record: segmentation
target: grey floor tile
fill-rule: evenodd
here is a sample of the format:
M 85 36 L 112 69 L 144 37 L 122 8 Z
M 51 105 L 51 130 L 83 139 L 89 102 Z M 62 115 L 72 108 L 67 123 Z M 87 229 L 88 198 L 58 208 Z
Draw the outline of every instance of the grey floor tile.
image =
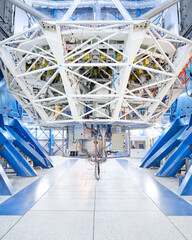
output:
M 96 199 L 96 210 L 105 211 L 159 211 L 159 208 L 149 199 Z
M 63 186 L 85 186 L 86 184 L 86 180 L 79 180 L 74 178 L 73 180 L 62 179 L 58 181 L 57 182 L 55 185 L 56 186 L 60 185 Z
M 30 211 L 21 219 L 17 225 L 13 227 L 9 233 L 2 240 L 27 240 L 25 239 L 34 240 L 92 240 L 93 222 L 93 212 L 78 212 L 47 211 L 40 212 L 38 211 Z
M 79 210 L 84 211 L 90 211 L 94 209 L 94 199 L 70 199 L 52 198 L 42 198 L 38 203 L 34 205 L 34 207 L 30 210 L 38 210 L 43 211 L 48 210 L 55 211 L 53 210 L 62 211 L 62 210 L 69 211 L 75 211 Z
M 102 192 L 103 191 L 98 191 L 96 194 L 96 198 L 113 199 L 122 199 L 120 198 L 125 199 L 144 199 L 148 198 L 146 194 L 141 191 L 137 191 L 121 192 L 104 191 Z
M 186 239 L 183 236 L 165 216 L 160 212 L 95 212 L 95 240 L 182 240 Z
M 192 216 L 172 216 L 174 217 L 169 217 L 169 218 L 174 225 L 185 235 L 188 240 L 191 240 L 192 238 Z
M 130 186 L 121 185 L 117 186 L 113 185 L 108 186 L 110 185 L 102 186 L 98 185 L 97 187 L 96 185 L 96 191 L 113 191 L 113 192 L 115 191 L 124 192 L 122 191 L 127 192 L 132 191 L 136 190 L 134 191 L 141 190 L 135 185 L 128 185 Z
M 55 185 L 49 190 L 53 191 L 52 190 L 56 191 L 60 189 L 61 190 L 66 191 L 70 191 L 74 192 L 75 191 L 79 191 L 86 192 L 95 191 L 95 186 L 91 185 L 79 186 L 70 186 L 72 185 L 65 186 Z
M 94 186 L 98 185 L 96 186 L 106 186 L 106 181 L 108 180 L 98 180 L 100 181 L 93 179 L 95 180 L 87 180 L 86 183 L 86 187 L 87 185 L 91 186 L 90 185 Z
M 46 193 L 43 197 L 44 198 L 66 198 L 71 199 L 75 198 L 79 199 L 84 198 L 94 198 L 95 196 L 95 192 L 93 191 L 67 191 L 62 189 L 59 189 L 55 190 L 51 190 Z
M 0 240 L 3 236 L 4 235 L 5 235 L 9 229 L 11 229 L 16 222 L 20 220 L 19 219 L 22 217 L 20 216 L 0 216 Z
M 122 184 L 129 185 L 135 184 L 135 182 L 129 179 L 126 179 L 126 178 L 122 180 L 121 179 L 111 180 L 106 180 L 108 186 L 109 185 L 118 185 Z

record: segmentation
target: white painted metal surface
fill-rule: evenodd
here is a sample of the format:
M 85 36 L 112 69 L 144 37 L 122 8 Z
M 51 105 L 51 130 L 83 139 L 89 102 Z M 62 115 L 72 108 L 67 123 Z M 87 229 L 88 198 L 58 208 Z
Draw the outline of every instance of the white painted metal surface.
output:
M 171 33 L 152 24 L 148 21 L 139 20 L 129 21 L 106 21 L 74 22 L 61 20 L 63 21 L 45 21 L 34 27 L 0 42 L 0 56 L 3 60 L 2 64 L 7 81 L 9 89 L 30 116 L 40 124 L 49 125 L 64 125 L 80 123 L 99 123 L 127 125 L 133 127 L 143 126 L 154 123 L 165 113 L 183 89 L 182 80 L 177 77 L 191 56 L 192 42 L 189 40 Z

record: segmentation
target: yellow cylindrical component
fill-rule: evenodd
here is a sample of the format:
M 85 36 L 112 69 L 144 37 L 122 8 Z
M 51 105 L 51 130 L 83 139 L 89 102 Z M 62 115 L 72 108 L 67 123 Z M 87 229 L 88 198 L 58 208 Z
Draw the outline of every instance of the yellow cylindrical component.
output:
M 89 53 L 85 55 L 84 58 L 85 61 L 89 61 L 90 59 L 90 53 Z
M 100 60 L 102 61 L 106 61 L 106 56 L 102 54 L 100 56 Z
M 148 66 L 149 64 L 149 58 L 145 58 L 144 61 L 144 66 Z
M 131 74 L 131 76 L 130 80 L 135 81 L 136 80 L 136 76 L 133 74 Z
M 92 68 L 90 66 L 86 66 L 85 69 L 87 69 L 87 70 Z
M 54 70 L 48 70 L 48 74 L 52 76 L 54 74 Z
M 154 62 L 153 61 L 153 65 L 154 69 L 159 69 L 158 65 Z
M 38 63 L 35 63 L 32 68 L 33 70 L 37 70 L 38 68 Z
M 138 74 L 140 74 L 138 75 L 143 74 L 143 70 L 142 69 L 138 69 Z
M 134 63 L 138 62 L 137 61 L 137 57 L 136 56 L 133 62 Z
M 93 70 L 93 76 L 96 77 L 97 77 L 98 73 L 98 71 L 95 67 Z
M 72 62 L 76 59 L 73 57 L 68 60 L 68 61 Z
M 30 66 L 28 65 L 26 65 L 26 72 L 28 70 Z
M 42 60 L 42 66 L 47 66 L 48 65 L 47 60 L 43 59 Z
M 117 61 L 120 62 L 122 61 L 122 55 L 119 53 L 117 53 Z
M 56 105 L 55 104 L 54 109 L 56 112 L 54 112 L 54 115 L 57 115 L 58 117 L 62 115 L 57 113 L 60 112 L 61 112 L 62 108 L 62 105 Z

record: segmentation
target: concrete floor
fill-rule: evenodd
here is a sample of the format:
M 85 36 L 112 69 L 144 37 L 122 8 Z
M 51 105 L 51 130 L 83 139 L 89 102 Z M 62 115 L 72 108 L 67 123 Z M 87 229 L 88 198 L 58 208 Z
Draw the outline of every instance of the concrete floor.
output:
M 148 195 L 143 192 L 141 188 L 121 166 L 116 160 L 109 160 L 101 167 L 101 180 L 97 182 L 94 178 L 94 168 L 83 160 L 78 160 L 40 199 L 24 216 L 0 216 L 0 239 L 7 240 L 45 240 L 104 240 L 175 240 L 192 239 L 192 216 L 173 216 L 169 217 L 164 215 L 158 207 Z M 68 160 L 61 159 L 63 162 Z

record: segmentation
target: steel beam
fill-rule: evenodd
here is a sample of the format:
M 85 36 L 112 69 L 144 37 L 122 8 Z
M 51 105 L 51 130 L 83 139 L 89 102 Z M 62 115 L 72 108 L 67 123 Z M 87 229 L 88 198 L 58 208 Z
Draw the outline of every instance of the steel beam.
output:
M 175 4 L 181 1 L 182 0 L 169 0 L 152 9 L 147 12 L 139 17 L 138 19 L 142 19 L 149 20 L 154 17 L 158 14 L 164 11 Z
M 151 165 L 147 162 L 154 156 L 158 150 L 162 148 L 166 143 L 167 142 L 179 131 L 182 127 L 180 120 L 181 119 L 176 119 L 159 138 L 152 147 L 147 153 L 141 161 L 140 166 L 141 167 L 148 167 L 148 165 Z M 153 164 L 152 166 L 154 166 Z
M 15 192 L 14 191 L 13 187 L 5 172 L 1 164 L 0 165 L 0 195 L 11 195 Z
M 178 190 L 178 194 L 181 195 L 192 195 L 192 165 L 190 165 L 190 166 L 185 177 L 184 178 Z
M 14 121 L 12 126 L 14 131 L 24 140 L 28 142 L 33 146 L 35 151 L 41 156 L 42 156 L 47 167 L 53 167 L 54 165 L 54 163 L 53 162 L 44 149 L 32 135 L 26 127 L 18 120 L 14 120 Z
M 13 140 L 13 145 L 18 148 L 31 159 L 34 163 L 34 164 L 43 168 L 47 168 L 47 165 L 43 157 L 39 154 L 25 141 L 11 128 L 7 126 L 5 127 L 15 138 L 15 140 Z
M 13 137 L 9 132 L 8 132 L 2 129 L 0 129 L 0 155 L 4 157 L 9 164 L 15 171 L 19 176 L 28 177 L 36 176 L 37 175 L 35 171 L 34 170 L 19 152 L 10 141 L 15 139 Z
M 7 0 L 17 7 L 28 13 L 33 16 L 40 20 L 47 20 L 51 18 L 49 17 L 48 17 L 34 8 L 29 5 L 24 3 L 23 1 L 15 0 Z
M 157 171 L 155 175 L 161 177 L 174 177 L 185 163 L 185 158 L 192 154 L 192 126 L 185 131 L 183 136 L 185 140 L 184 140 L 171 156 L 169 158 L 161 168 Z M 181 140 L 182 142 L 182 139 Z
M 122 4 L 120 0 L 112 0 L 116 7 L 120 12 L 124 18 L 125 20 L 132 21 L 132 19 L 130 15 L 123 5 Z
M 68 10 L 65 14 L 62 19 L 62 21 L 66 21 L 69 20 L 75 10 L 81 1 L 82 0 L 74 0 L 71 4 L 70 8 Z
M 153 166 L 160 166 L 160 164 L 161 160 L 167 156 L 169 154 L 177 147 L 179 146 L 181 142 L 180 142 L 179 138 L 180 136 L 186 128 L 188 126 L 183 126 L 173 137 L 169 137 L 171 138 L 166 140 L 168 141 L 165 141 L 163 146 L 160 149 L 156 148 L 156 150 L 155 154 L 144 163 L 142 165 L 143 168 L 149 168 Z

